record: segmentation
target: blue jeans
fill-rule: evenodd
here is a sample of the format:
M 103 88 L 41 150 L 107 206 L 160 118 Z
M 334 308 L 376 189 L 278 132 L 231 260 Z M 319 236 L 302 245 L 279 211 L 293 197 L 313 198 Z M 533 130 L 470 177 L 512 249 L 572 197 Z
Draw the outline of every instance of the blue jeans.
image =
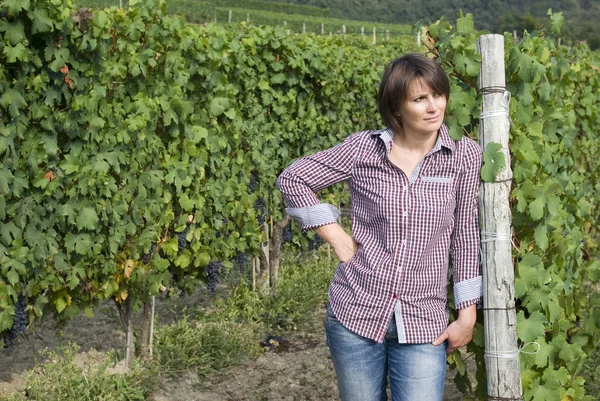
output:
M 328 304 L 327 309 L 326 327 L 327 341 L 336 372 L 341 401 L 387 401 L 386 391 L 388 374 L 390 379 L 392 401 L 442 401 L 444 384 L 446 368 L 446 343 L 435 347 L 431 343 L 421 344 L 402 344 L 398 343 L 395 319 L 391 321 L 384 343 L 378 343 L 352 332 L 344 327 L 335 317 Z

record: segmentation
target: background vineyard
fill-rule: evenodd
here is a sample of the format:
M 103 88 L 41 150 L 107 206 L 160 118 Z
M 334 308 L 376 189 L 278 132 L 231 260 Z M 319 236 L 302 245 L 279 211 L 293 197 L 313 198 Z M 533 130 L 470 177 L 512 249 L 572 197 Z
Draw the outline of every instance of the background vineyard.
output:
M 381 39 L 386 38 L 388 34 L 392 36 L 407 36 L 412 37 L 412 41 L 416 42 L 416 38 L 409 25 L 383 23 L 334 18 L 329 17 L 329 10 L 312 6 L 306 6 L 283 3 L 275 3 L 257 0 L 240 2 L 234 0 L 218 1 L 172 0 L 167 3 L 167 10 L 168 14 L 183 15 L 188 22 L 199 24 L 214 22 L 221 24 L 229 23 L 229 14 L 231 10 L 231 23 L 247 22 L 254 25 L 283 26 L 293 34 L 305 32 L 319 34 L 342 33 L 344 25 L 347 33 L 357 35 L 363 32 L 371 40 L 374 28 Z M 117 5 L 119 0 L 77 0 L 76 4 L 80 7 L 109 7 Z M 245 7 L 240 7 L 242 2 Z
M 416 50 L 416 42 L 397 37 L 375 45 L 363 40 L 344 41 L 341 36 L 288 35 L 284 27 L 195 25 L 168 16 L 165 2 L 131 2 L 129 8 L 79 12 L 70 1 L 42 0 L 26 2 L 10 0 L 0 5 L 0 94 L 0 221 L 0 331 L 10 333 L 20 301 L 26 305 L 30 320 L 51 314 L 67 320 L 105 300 L 141 307 L 153 296 L 167 291 L 192 290 L 260 254 L 266 236 L 264 222 L 284 222 L 283 205 L 273 183 L 280 171 L 296 158 L 336 144 L 352 131 L 381 126 L 374 99 L 384 63 L 401 53 Z M 526 400 L 584 399 L 581 368 L 599 340 L 600 316 L 598 241 L 600 174 L 598 126 L 599 58 L 586 47 L 559 47 L 554 39 L 562 23 L 562 15 L 553 14 L 544 30 L 515 42 L 506 35 L 507 87 L 513 97 L 510 110 L 514 183 L 512 195 L 519 340 L 540 342 L 541 353 L 521 356 Z M 437 59 L 453 79 L 448 114 L 452 137 L 476 137 L 480 100 L 476 84 L 480 60 L 475 47 L 476 32 L 470 15 L 451 23 L 442 20 L 423 28 L 424 50 Z M 459 375 L 459 388 L 485 398 L 481 325 L 470 348 L 479 363 L 477 384 Z M 349 201 L 342 185 L 322 194 L 323 200 L 337 204 Z M 464 363 L 456 353 L 451 364 L 464 373 Z M 295 241 L 297 247 L 307 246 L 308 238 L 299 236 Z

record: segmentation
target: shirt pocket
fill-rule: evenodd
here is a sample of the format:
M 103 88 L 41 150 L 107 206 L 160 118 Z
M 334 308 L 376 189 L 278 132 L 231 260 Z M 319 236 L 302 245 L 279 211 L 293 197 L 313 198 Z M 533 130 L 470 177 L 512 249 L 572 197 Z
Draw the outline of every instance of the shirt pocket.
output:
M 445 220 L 448 215 L 453 213 L 455 202 L 455 190 L 453 178 L 445 176 L 423 176 L 417 190 L 418 198 L 415 206 L 428 216 L 428 219 L 439 222 Z

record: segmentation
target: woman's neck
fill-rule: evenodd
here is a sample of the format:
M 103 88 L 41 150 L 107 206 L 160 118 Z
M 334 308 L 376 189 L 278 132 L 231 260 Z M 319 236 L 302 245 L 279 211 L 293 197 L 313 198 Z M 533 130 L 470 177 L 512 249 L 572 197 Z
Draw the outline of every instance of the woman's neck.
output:
M 436 142 L 438 136 L 437 132 L 430 135 L 414 135 L 408 134 L 403 130 L 394 134 L 393 139 L 393 144 L 406 151 L 418 153 L 423 154 L 423 155 L 430 151 L 434 146 Z

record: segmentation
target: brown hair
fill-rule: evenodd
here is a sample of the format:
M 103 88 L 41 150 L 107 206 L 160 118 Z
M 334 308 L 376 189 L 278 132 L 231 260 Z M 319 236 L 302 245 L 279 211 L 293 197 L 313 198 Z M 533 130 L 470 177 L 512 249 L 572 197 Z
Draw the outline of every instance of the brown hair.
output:
M 408 89 L 409 85 L 416 79 L 421 79 L 435 91 L 444 95 L 446 99 L 449 99 L 450 93 L 450 85 L 448 77 L 439 64 L 423 55 L 415 53 L 410 53 L 389 62 L 386 68 L 380 85 L 377 99 L 380 114 L 385 125 L 394 132 L 399 132 L 402 128 L 402 123 L 401 118 L 397 114 L 401 106 L 406 102 Z

